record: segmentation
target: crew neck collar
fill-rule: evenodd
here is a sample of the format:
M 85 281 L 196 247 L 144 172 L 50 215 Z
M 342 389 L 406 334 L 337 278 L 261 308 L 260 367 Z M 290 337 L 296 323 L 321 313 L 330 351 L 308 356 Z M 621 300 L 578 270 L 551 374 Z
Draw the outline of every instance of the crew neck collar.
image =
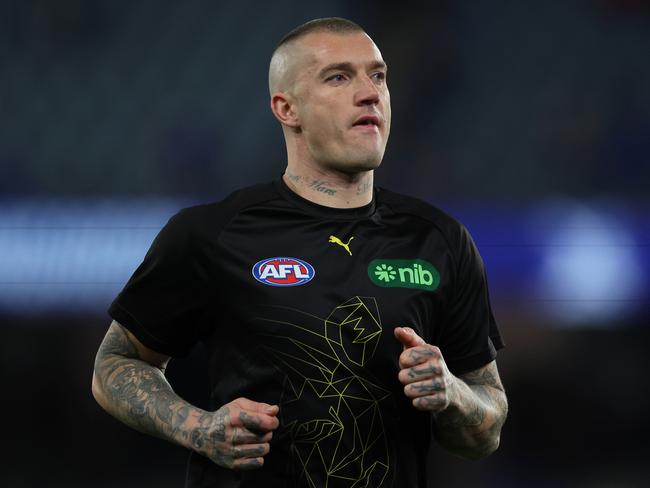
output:
M 372 201 L 368 204 L 363 206 L 351 208 L 338 208 L 321 205 L 306 199 L 296 193 L 290 188 L 286 184 L 281 175 L 278 179 L 273 182 L 274 185 L 283 198 L 289 201 L 296 206 L 313 215 L 324 218 L 343 220 L 352 220 L 370 217 L 374 213 L 376 196 L 374 187 Z

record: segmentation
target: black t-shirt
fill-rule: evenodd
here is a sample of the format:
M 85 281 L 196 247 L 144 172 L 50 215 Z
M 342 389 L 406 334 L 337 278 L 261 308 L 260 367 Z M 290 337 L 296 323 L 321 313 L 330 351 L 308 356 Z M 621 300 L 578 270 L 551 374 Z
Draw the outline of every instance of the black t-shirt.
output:
M 191 455 L 187 486 L 228 488 L 291 487 L 426 487 L 426 455 L 431 437 L 431 415 L 415 410 L 397 377 L 402 346 L 394 337 L 393 328 L 408 325 L 430 344 L 438 345 L 452 373 L 459 374 L 474 370 L 493 360 L 502 343 L 490 306 L 483 263 L 467 230 L 457 221 L 422 201 L 376 187 L 371 204 L 356 209 L 337 209 L 317 205 L 295 194 L 281 180 L 236 191 L 220 203 L 191 207 L 176 214 L 157 236 L 144 260 L 109 309 L 109 314 L 151 349 L 174 356 L 185 355 L 196 342 L 203 342 L 208 352 L 212 409 L 240 397 L 280 405 L 279 425 L 262 469 L 238 473 L 219 467 L 200 455 Z

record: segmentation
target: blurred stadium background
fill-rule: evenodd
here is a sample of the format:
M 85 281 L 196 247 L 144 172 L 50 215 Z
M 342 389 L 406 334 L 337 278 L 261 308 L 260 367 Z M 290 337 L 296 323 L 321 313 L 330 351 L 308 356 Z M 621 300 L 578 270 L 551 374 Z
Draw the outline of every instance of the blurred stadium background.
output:
M 647 487 L 650 425 L 650 353 L 650 3 L 644 0 L 454 1 L 406 2 L 329 0 L 317 6 L 304 2 L 208 1 L 0 0 L 0 309 L 3 439 L 0 486 L 181 487 L 186 454 L 183 450 L 130 431 L 103 413 L 90 397 L 90 381 L 95 351 L 109 323 L 105 309 L 140 261 L 157 231 L 181 206 L 219 199 L 238 187 L 280 176 L 285 158 L 281 133 L 267 106 L 266 66 L 274 45 L 286 31 L 311 18 L 338 15 L 360 22 L 378 43 L 388 64 L 393 107 L 393 130 L 386 157 L 377 175 L 379 185 L 419 196 L 458 217 L 471 230 L 487 265 L 494 309 L 508 345 L 498 359 L 512 408 L 499 451 L 487 460 L 469 463 L 434 448 L 431 458 L 436 487 Z M 177 391 L 198 403 L 205 401 L 205 387 L 200 351 L 170 365 L 170 374 Z

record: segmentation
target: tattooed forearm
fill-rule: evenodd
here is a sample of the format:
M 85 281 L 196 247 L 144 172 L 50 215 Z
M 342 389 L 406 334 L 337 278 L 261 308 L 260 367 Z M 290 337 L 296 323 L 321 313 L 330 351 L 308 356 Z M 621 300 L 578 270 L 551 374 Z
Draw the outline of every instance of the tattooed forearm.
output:
M 435 433 L 439 443 L 452 451 L 469 458 L 477 458 L 486 456 L 492 452 L 498 447 L 501 429 L 507 415 L 507 399 L 494 362 L 476 371 L 461 376 L 457 383 L 449 408 L 435 416 Z
M 221 466 L 236 470 L 255 469 L 263 466 L 263 456 L 269 452 L 272 433 L 279 425 L 277 417 L 278 407 L 241 397 L 231 401 L 215 411 L 209 412 L 193 406 L 175 394 L 164 376 L 164 367 L 169 357 L 148 349 L 120 325 L 113 322 L 97 354 L 93 379 L 93 394 L 102 407 L 114 416 L 128 425 L 145 433 L 171 441 L 193 450 Z
M 117 324 L 112 324 L 96 356 L 93 390 L 100 404 L 111 414 L 128 425 L 142 432 L 185 445 L 190 441 L 188 425 L 194 417 L 199 416 L 201 411 L 188 403 L 175 394 L 164 375 L 164 368 L 152 365 L 142 359 L 135 344 L 130 340 L 125 330 Z

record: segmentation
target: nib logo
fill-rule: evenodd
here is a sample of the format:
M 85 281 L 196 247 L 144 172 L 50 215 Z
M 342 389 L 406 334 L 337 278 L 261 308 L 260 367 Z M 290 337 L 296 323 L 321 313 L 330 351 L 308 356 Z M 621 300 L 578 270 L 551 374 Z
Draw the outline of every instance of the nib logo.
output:
M 405 260 L 407 259 L 376 259 L 371 262 L 368 267 L 368 275 L 370 279 L 375 285 L 383 287 L 393 287 L 423 289 L 430 291 L 434 291 L 439 285 L 440 281 L 440 275 L 434 266 L 425 260 L 417 259 Z
M 374 271 L 376 276 L 378 280 L 384 281 L 387 283 L 396 279 L 396 272 L 392 266 L 383 263 L 376 266 Z

